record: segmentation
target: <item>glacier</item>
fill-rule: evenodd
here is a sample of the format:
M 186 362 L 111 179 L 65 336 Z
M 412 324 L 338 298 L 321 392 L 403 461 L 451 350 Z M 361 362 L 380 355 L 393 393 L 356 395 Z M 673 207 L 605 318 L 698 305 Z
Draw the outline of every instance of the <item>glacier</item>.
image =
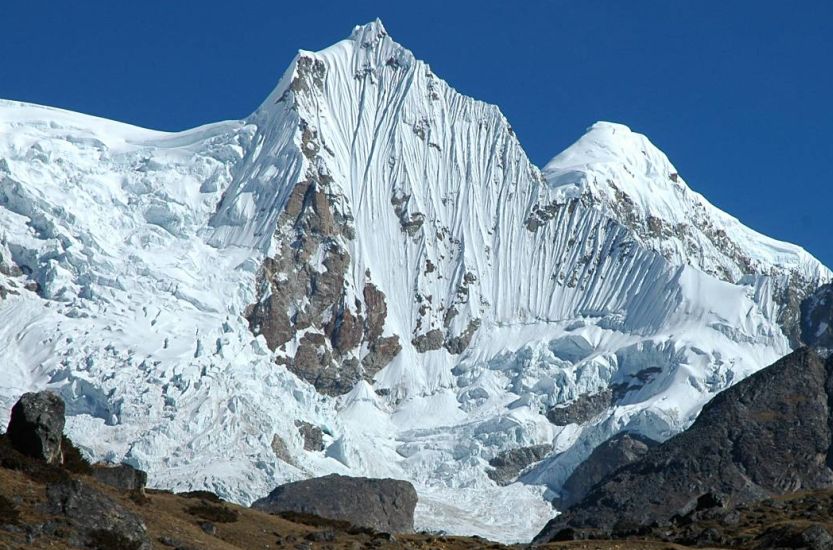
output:
M 154 131 L 63 110 L 0 100 L 0 422 L 22 392 L 50 387 L 67 401 L 69 436 L 96 460 L 124 461 L 148 471 L 152 485 L 177 490 L 207 489 L 246 505 L 284 482 L 332 472 L 409 479 L 419 492 L 417 527 L 510 542 L 530 540 L 555 512 L 549 503 L 571 471 L 599 442 L 628 429 L 662 441 L 688 426 L 712 396 L 795 348 L 801 298 L 832 278 L 829 270 L 801 248 L 757 234 L 692 190 L 659 148 L 624 125 L 600 122 L 541 169 L 532 164 L 499 108 L 461 95 L 391 38 L 379 20 L 355 28 L 350 37 L 320 52 L 300 51 L 272 92 L 250 117 L 173 133 Z M 514 482 L 501 486 L 491 479 L 489 461 L 504 451 L 536 445 L 551 446 L 545 459 L 522 466 Z M 603 396 L 603 407 L 587 418 L 558 425 L 547 416 L 590 396 Z M 306 450 L 296 420 L 310 423 L 323 433 L 325 450 Z

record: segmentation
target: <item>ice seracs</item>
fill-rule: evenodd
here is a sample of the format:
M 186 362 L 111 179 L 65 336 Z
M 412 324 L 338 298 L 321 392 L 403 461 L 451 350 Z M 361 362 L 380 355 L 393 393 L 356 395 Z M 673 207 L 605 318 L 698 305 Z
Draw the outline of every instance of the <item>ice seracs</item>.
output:
M 688 426 L 710 396 L 789 352 L 801 296 L 831 277 L 829 271 L 801 249 L 757 234 L 692 192 L 665 156 L 643 137 L 620 125 L 600 123 L 541 171 L 530 162 L 499 108 L 462 96 L 389 36 L 379 21 L 355 29 L 349 38 L 319 52 L 300 52 L 268 98 L 250 117 L 178 133 L 155 132 L 64 111 L 13 102 L 0 102 L 0 351 L 6 359 L 0 397 L 8 406 L 26 390 L 51 387 L 67 400 L 70 437 L 97 458 L 124 460 L 147 471 L 156 483 L 176 489 L 208 489 L 247 504 L 283 482 L 332 472 L 408 479 L 418 488 L 417 526 L 506 540 L 529 540 L 554 512 L 542 496 L 556 492 L 575 466 L 599 443 L 627 428 L 661 440 Z M 553 445 L 552 455 L 522 471 L 519 482 L 500 487 L 489 477 L 489 460 L 509 450 Z M 589 395 L 603 395 L 602 408 L 581 421 L 557 426 L 546 418 L 551 407 L 567 407 Z M 324 451 L 306 450 L 296 420 L 321 429 Z

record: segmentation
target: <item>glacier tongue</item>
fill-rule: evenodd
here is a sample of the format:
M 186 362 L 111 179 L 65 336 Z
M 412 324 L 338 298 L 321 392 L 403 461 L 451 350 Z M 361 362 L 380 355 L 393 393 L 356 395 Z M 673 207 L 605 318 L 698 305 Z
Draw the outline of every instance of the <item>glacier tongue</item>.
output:
M 420 492 L 417 526 L 510 541 L 529 540 L 554 512 L 546 501 L 595 445 L 625 429 L 663 440 L 687 426 L 710 396 L 789 352 L 798 316 L 796 300 L 830 278 L 830 272 L 802 249 L 755 233 L 690 190 L 665 156 L 644 137 L 618 124 L 600 123 L 541 171 L 530 162 L 499 108 L 462 96 L 391 38 L 378 20 L 322 52 L 300 52 L 268 99 L 245 121 L 222 122 L 179 133 L 156 132 L 46 107 L 0 101 L 0 351 L 5 359 L 0 387 L 3 416 L 23 391 L 51 386 L 67 399 L 69 436 L 97 459 L 124 460 L 149 471 L 153 484 L 176 489 L 207 489 L 248 504 L 284 481 L 332 472 L 410 479 Z M 509 449 L 552 444 L 551 456 L 535 464 L 519 464 L 519 482 L 500 487 L 489 476 L 489 461 Z M 547 420 L 591 395 L 601 407 L 570 424 Z M 323 431 L 325 451 L 307 451 L 297 420 Z

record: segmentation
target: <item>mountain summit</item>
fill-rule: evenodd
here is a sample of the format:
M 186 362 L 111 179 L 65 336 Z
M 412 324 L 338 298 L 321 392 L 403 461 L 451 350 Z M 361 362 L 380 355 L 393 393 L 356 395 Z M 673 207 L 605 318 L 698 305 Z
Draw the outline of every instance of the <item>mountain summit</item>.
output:
M 176 133 L 155 132 L 47 107 L 0 101 L 0 349 L 7 361 L 0 387 L 0 410 L 7 410 L 22 392 L 49 387 L 65 398 L 71 439 L 96 458 L 124 460 L 147 471 L 156 483 L 179 490 L 208 489 L 245 504 L 266 495 L 277 483 L 329 473 L 408 479 L 419 492 L 416 526 L 507 540 L 529 540 L 553 514 L 543 495 L 552 496 L 596 445 L 627 429 L 661 441 L 687 427 L 711 396 L 782 356 L 795 346 L 801 298 L 831 277 L 829 271 L 802 249 L 757 235 L 689 189 L 666 157 L 643 137 L 618 124 L 600 123 L 542 170 L 531 163 L 499 108 L 461 95 L 390 37 L 378 20 L 322 52 L 300 52 L 268 99 L 249 117 Z M 490 463 L 506 466 L 497 477 Z

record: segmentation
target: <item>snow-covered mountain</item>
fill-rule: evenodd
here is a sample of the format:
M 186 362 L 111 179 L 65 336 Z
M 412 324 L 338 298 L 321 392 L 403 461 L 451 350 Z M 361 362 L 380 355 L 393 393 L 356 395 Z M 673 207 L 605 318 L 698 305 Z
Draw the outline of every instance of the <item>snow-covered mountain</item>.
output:
M 800 299 L 831 277 L 830 271 L 800 248 L 759 235 L 692 192 L 662 152 L 625 126 L 601 122 L 540 170 L 530 162 L 500 109 L 459 94 L 389 36 L 378 20 L 322 52 L 300 52 L 269 97 L 249 118 L 167 134 L 46 107 L 0 101 L 0 404 L 5 412 L 26 389 L 52 387 L 67 399 L 69 436 L 97 459 L 124 460 L 149 471 L 154 483 L 179 490 L 204 488 L 248 504 L 281 482 L 331 472 L 410 479 L 419 491 L 418 527 L 477 534 L 502 540 L 529 540 L 554 513 L 546 500 L 599 442 L 626 428 L 662 440 L 688 426 L 710 396 L 784 355 L 796 344 Z

